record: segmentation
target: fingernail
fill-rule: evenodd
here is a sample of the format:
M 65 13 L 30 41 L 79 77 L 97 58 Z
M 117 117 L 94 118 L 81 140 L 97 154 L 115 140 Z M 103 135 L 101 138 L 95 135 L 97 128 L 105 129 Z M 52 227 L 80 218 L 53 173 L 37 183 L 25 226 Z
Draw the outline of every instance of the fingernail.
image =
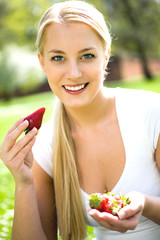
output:
M 25 124 L 28 123 L 28 121 L 26 120 L 22 122 L 23 125 L 27 125 Z
M 23 115 L 22 117 L 19 118 L 19 121 L 23 121 L 24 119 Z
M 92 214 L 92 210 L 90 208 L 88 211 L 89 214 Z
M 93 213 L 96 212 L 92 209 L 88 210 L 88 212 L 91 216 L 95 214 Z
M 121 220 L 125 218 L 125 212 L 119 212 L 118 215 L 119 219 L 121 219 Z
M 32 132 L 35 132 L 33 133 L 37 132 L 37 128 L 35 126 L 32 130 Z

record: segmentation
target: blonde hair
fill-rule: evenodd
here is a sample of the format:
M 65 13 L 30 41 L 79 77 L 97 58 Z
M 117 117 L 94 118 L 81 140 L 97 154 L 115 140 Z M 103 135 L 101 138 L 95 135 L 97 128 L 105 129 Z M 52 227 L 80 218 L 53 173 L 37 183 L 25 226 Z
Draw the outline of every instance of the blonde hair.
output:
M 53 148 L 53 172 L 55 189 L 56 203 L 58 219 L 58 225 L 60 229 L 60 233 L 63 240 L 76 240 L 84 239 L 86 235 L 86 220 L 84 208 L 81 197 L 81 192 L 79 182 L 77 169 L 76 162 L 76 154 L 73 140 L 72 140 L 69 122 L 63 103 L 57 100 L 56 107 L 55 106 L 53 120 L 54 118 Z
M 57 211 L 58 224 L 61 236 L 63 240 L 80 240 L 86 238 L 86 217 L 84 209 L 79 181 L 79 176 L 76 161 L 76 152 L 73 140 L 71 134 L 70 124 L 63 104 L 59 100 L 56 105 L 53 120 L 54 127 L 53 140 L 53 174 L 55 191 L 55 195 Z M 67 1 L 65 2 L 60 2 L 53 5 L 45 12 L 40 21 L 38 34 L 36 43 L 39 52 L 43 55 L 43 50 L 45 42 L 47 27 L 54 22 L 58 23 L 75 22 L 81 22 L 90 26 L 97 34 L 101 39 L 104 49 L 108 53 L 111 43 L 111 37 L 103 16 L 94 6 L 82 1 Z
M 104 49 L 108 54 L 108 50 L 110 50 L 111 42 L 111 36 L 108 28 L 104 19 L 104 16 L 92 5 L 88 3 L 81 1 L 67 1 L 65 2 L 61 2 L 53 4 L 43 15 L 39 24 L 39 32 L 38 32 L 36 44 L 37 48 L 42 55 L 43 53 L 43 47 L 45 43 L 46 32 L 46 28 L 50 25 L 55 22 L 57 23 L 76 22 L 82 22 L 87 24 L 88 25 L 97 33 L 101 40 L 104 47 Z

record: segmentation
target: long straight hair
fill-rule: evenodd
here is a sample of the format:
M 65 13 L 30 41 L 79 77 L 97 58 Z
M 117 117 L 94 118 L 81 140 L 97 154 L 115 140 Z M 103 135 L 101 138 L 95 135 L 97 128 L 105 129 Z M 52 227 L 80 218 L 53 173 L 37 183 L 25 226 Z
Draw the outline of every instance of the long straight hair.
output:
M 78 239 L 76 240 L 84 239 L 86 235 L 86 220 L 84 208 L 83 203 L 81 197 L 81 193 L 78 174 L 76 162 L 76 153 L 74 143 L 71 135 L 71 131 L 68 118 L 64 107 L 63 103 L 57 101 L 54 113 L 54 119 L 53 150 L 53 174 L 54 180 L 56 205 L 57 209 L 58 217 L 58 225 L 60 229 L 60 233 L 63 240 L 67 240 L 71 239 L 73 240 Z
M 86 236 L 86 216 L 83 203 L 79 180 L 79 176 L 77 166 L 76 151 L 71 133 L 70 123 L 66 113 L 64 105 L 59 101 L 57 101 L 53 118 L 53 124 L 54 128 L 53 133 L 53 176 L 55 191 L 55 195 L 57 212 L 58 224 L 61 236 L 63 240 L 83 240 Z M 110 48 L 111 42 L 111 37 L 103 16 L 94 6 L 82 1 L 68 1 L 64 2 L 60 2 L 55 4 L 45 12 L 40 21 L 38 34 L 37 37 L 37 49 L 43 57 L 43 51 L 46 38 L 46 33 L 47 27 L 55 22 L 60 24 L 68 22 L 80 22 L 89 25 L 96 33 L 100 39 L 105 52 L 107 53 Z

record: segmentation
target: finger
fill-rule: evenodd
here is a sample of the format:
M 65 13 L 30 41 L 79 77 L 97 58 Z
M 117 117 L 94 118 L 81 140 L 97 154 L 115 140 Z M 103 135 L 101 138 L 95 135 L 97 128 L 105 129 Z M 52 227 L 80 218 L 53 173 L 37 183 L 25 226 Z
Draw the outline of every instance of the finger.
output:
M 18 169 L 21 165 L 22 167 L 23 162 L 24 163 L 27 165 L 29 164 L 26 164 L 25 159 L 26 155 L 30 152 L 35 142 L 36 138 L 35 135 L 26 146 L 22 149 L 21 148 L 21 152 L 20 150 L 19 153 L 13 158 L 12 163 L 10 163 L 9 162 L 9 166 L 10 164 L 12 165 L 12 169 L 13 167 Z
M 126 228 L 128 230 L 134 230 L 136 227 L 139 221 L 139 216 L 140 218 L 141 214 L 142 213 L 138 212 L 132 216 L 128 218 L 123 220 L 119 220 L 119 227 L 121 226 L 122 228 Z
M 116 223 L 119 221 L 120 221 L 117 216 L 113 216 L 112 214 L 105 212 L 100 212 L 96 210 L 95 212 L 95 210 L 91 211 L 93 210 L 89 211 L 89 214 L 102 226 L 110 230 L 114 231 L 118 231 L 122 233 L 126 232 L 127 230 L 124 226 L 124 229 L 120 224 L 120 226 Z
M 27 127 L 29 123 L 28 122 L 27 120 L 26 120 L 22 122 L 12 131 L 10 131 L 9 135 L 8 133 L 5 139 L 3 144 L 3 148 L 5 151 L 9 151 L 14 145 L 19 137 Z
M 9 159 L 13 159 L 25 146 L 29 143 L 34 136 L 36 136 L 37 132 L 37 129 L 35 128 L 33 128 L 30 132 L 21 139 L 15 144 L 10 152 L 10 154 Z
M 3 142 L 1 146 L 1 149 L 4 149 L 4 146 L 6 146 L 7 140 L 8 135 L 13 131 L 23 122 L 24 118 L 24 117 L 19 118 L 21 119 L 17 119 L 19 120 L 15 122 L 15 123 L 8 131 Z
M 18 153 L 17 157 L 22 159 L 23 157 L 23 160 L 26 156 L 31 150 L 36 140 L 36 138 L 34 135 L 33 137 L 25 147 Z
M 108 229 L 110 229 L 111 226 L 110 225 L 108 221 L 108 219 L 104 221 L 104 214 L 102 214 L 98 211 L 94 209 L 92 210 L 90 210 L 89 213 L 94 219 L 96 221 L 101 225 Z
M 138 205 L 136 204 L 131 204 L 127 206 L 126 206 L 119 211 L 118 214 L 120 220 L 129 218 L 133 216 L 137 213 L 141 211 L 142 209 L 141 205 L 136 206 Z
M 119 221 L 118 217 L 106 212 L 100 212 L 96 210 L 92 210 L 88 212 L 90 213 L 89 214 L 97 221 L 101 223 L 105 222 L 108 226 L 108 224 L 111 225 L 115 225 L 115 223 L 118 219 Z
M 90 210 L 92 211 L 89 212 L 92 217 L 100 224 L 106 228 L 111 230 L 118 231 L 122 233 L 123 233 L 129 230 L 134 230 L 136 227 L 139 219 L 138 214 L 136 214 L 130 218 L 124 220 L 120 220 L 117 216 L 113 216 L 112 214 L 104 212 L 94 211 Z
M 6 135 L 7 136 L 17 128 L 20 124 L 21 123 L 24 121 L 24 117 L 21 117 L 21 118 L 17 120 L 13 126 L 9 129 Z

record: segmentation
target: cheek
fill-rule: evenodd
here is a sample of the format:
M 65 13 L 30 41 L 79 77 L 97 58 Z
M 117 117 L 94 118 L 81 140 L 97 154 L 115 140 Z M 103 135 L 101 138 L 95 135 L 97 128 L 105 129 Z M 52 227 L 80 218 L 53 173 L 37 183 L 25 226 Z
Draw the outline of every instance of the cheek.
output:
M 59 83 L 62 77 L 61 75 L 62 75 L 61 71 L 58 71 L 58 69 L 53 67 L 54 66 L 50 66 L 46 69 L 46 73 L 48 80 L 48 81 L 50 85 L 54 85 Z
M 58 81 L 54 75 L 54 77 L 49 75 L 48 78 L 48 82 L 50 86 L 50 87 L 55 94 L 57 92 L 57 88 L 59 87 Z
M 59 85 L 53 80 L 48 79 L 48 82 L 51 90 L 59 99 L 61 95 L 61 86 L 57 86 Z
M 90 77 L 96 81 L 100 81 L 103 80 L 104 73 L 103 66 L 104 65 L 100 64 L 97 63 L 95 67 L 95 64 L 93 68 L 90 68 L 91 72 L 90 70 Z
M 47 71 L 46 70 L 46 74 L 48 81 L 48 83 L 52 91 L 56 94 L 57 91 L 58 81 L 56 74 L 51 73 L 53 72 Z

